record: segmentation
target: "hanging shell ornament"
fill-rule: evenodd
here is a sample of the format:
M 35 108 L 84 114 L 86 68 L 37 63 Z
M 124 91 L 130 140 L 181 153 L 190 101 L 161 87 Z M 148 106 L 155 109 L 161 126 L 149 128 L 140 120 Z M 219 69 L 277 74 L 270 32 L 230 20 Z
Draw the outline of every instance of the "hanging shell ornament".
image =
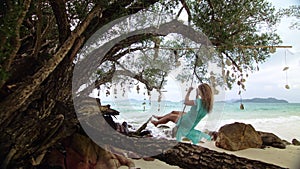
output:
M 284 67 L 283 71 L 285 71 L 289 69 L 289 67 L 287 66 L 285 67 Z
M 241 102 L 240 107 L 241 108 L 239 109 L 244 110 L 244 106 Z
M 125 88 L 123 88 L 122 91 L 123 91 L 122 95 L 124 98 L 125 95 L 125 91 L 126 93 Z
M 275 47 L 271 47 L 270 49 L 270 53 L 275 53 L 276 52 L 276 48 Z
M 162 97 L 161 94 L 158 96 L 158 102 L 161 102 Z
M 226 77 L 229 77 L 230 76 L 230 72 L 231 71 L 227 70 L 226 75 Z
M 290 87 L 287 83 L 285 86 L 286 89 L 290 89 Z
M 226 59 L 226 64 L 227 66 L 231 66 L 232 64 L 232 62 L 228 59 Z
M 256 50 L 253 51 L 254 56 L 257 56 L 258 55 L 258 51 Z
M 138 94 L 139 94 L 140 88 L 138 84 L 136 87 L 136 89 Z
M 106 96 L 107 98 L 110 94 L 110 91 L 108 90 L 106 90 Z

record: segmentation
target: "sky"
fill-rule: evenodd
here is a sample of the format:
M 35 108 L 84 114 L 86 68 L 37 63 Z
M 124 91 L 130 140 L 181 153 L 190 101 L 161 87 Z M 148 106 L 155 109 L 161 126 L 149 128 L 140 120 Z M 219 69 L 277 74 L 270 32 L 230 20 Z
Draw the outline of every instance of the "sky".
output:
M 281 45 L 286 46 L 292 46 L 292 49 L 277 48 L 275 53 L 263 63 L 259 65 L 260 70 L 249 74 L 249 76 L 246 80 L 246 91 L 243 91 L 241 95 L 243 99 L 249 99 L 258 97 L 263 98 L 273 97 L 274 98 L 287 100 L 291 103 L 300 103 L 300 80 L 299 76 L 300 72 L 300 29 L 290 29 L 291 22 L 295 22 L 296 18 L 284 18 L 277 28 L 277 32 L 280 36 L 283 42 Z M 187 86 L 183 86 L 174 80 L 177 73 L 175 69 L 168 78 L 168 84 L 165 89 L 167 92 L 163 93 L 162 100 L 180 101 L 183 100 Z M 240 95 L 238 95 L 239 87 L 234 84 L 232 90 L 225 91 L 220 94 L 215 96 L 215 100 L 225 100 L 240 99 Z M 269 0 L 275 7 L 286 8 L 292 5 L 300 5 L 300 0 Z M 133 89 L 126 93 L 126 98 L 150 99 L 143 95 L 143 88 L 138 95 L 136 91 L 137 90 Z M 158 93 L 153 92 L 151 98 L 158 98 Z M 282 71 L 285 66 L 290 68 L 286 71 Z M 284 88 L 287 83 L 290 87 L 290 89 Z M 105 100 L 109 100 L 112 98 L 101 98 Z M 124 98 L 118 97 L 118 99 L 126 99 Z M 196 87 L 196 83 L 192 86 Z M 193 97 L 192 93 L 191 97 Z
M 279 34 L 283 41 L 282 45 L 289 45 L 293 47 L 290 49 L 277 49 L 276 51 L 267 61 L 260 65 L 260 70 L 249 75 L 247 79 L 246 86 L 246 90 L 242 94 L 242 98 L 250 98 L 261 97 L 265 98 L 270 97 L 274 97 L 280 99 L 284 99 L 290 102 L 295 102 L 300 103 L 300 61 L 300 30 L 294 29 L 290 29 L 291 21 L 296 21 L 295 18 L 285 18 L 277 28 L 277 33 Z M 279 0 L 270 0 L 276 7 L 287 7 L 291 5 L 300 5 L 300 0 L 287 0 L 283 1 Z M 230 91 L 227 91 L 225 95 L 227 100 L 232 99 L 239 98 L 238 94 L 238 87 L 234 85 L 234 89 Z M 287 83 L 286 80 L 286 73 L 282 70 L 286 66 L 290 67 L 287 72 Z M 289 90 L 285 88 L 286 83 L 290 86 Z M 285 55 L 287 59 L 285 64 Z

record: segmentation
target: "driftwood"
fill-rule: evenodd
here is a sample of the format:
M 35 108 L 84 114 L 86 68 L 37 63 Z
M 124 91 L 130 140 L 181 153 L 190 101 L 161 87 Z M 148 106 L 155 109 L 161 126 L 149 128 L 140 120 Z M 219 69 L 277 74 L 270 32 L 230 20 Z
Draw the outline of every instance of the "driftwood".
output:
M 151 117 L 140 127 L 139 128 L 135 133 L 138 135 L 140 135 L 142 131 L 146 128 L 151 119 Z

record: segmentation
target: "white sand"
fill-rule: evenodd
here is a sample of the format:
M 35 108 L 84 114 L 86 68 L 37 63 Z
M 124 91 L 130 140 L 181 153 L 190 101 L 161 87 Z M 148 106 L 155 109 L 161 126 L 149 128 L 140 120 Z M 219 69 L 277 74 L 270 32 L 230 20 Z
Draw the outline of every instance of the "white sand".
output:
M 147 169 L 179 169 L 181 168 L 177 166 L 173 166 L 166 163 L 162 161 L 156 159 L 153 161 L 146 161 L 142 159 L 138 160 L 133 160 L 136 166 L 136 168 Z M 128 167 L 122 166 L 118 169 L 128 169 Z
M 300 146 L 287 145 L 286 149 L 281 149 L 270 147 L 263 149 L 250 148 L 248 149 L 236 151 L 229 151 L 219 148 L 215 146 L 215 142 L 205 142 L 207 143 L 202 143 L 198 144 L 204 147 L 209 148 L 209 149 L 230 154 L 233 154 L 240 157 L 244 157 L 250 159 L 261 161 L 268 163 L 277 165 L 285 168 L 296 169 L 300 169 Z
M 281 149 L 270 147 L 263 149 L 258 149 L 252 148 L 243 150 L 235 151 L 229 151 L 219 148 L 215 146 L 215 142 L 205 142 L 207 143 L 202 143 L 198 144 L 204 147 L 209 148 L 209 149 L 230 154 L 233 154 L 237 156 L 244 157 L 250 159 L 262 161 L 268 163 L 274 164 L 285 168 L 296 169 L 300 169 L 300 146 L 296 146 L 290 145 L 285 148 L 287 149 Z M 147 169 L 180 169 L 180 167 L 176 166 L 171 166 L 160 160 L 148 161 L 142 159 L 140 160 L 133 160 L 136 166 L 136 168 Z M 128 167 L 123 166 L 119 168 L 122 169 L 128 169 Z

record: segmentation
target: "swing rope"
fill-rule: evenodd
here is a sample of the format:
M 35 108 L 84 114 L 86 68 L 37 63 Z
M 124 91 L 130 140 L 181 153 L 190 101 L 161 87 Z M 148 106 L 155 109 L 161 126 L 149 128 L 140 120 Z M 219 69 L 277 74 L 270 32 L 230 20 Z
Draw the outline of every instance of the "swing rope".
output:
M 184 107 L 182 111 L 181 112 L 180 117 L 182 115 L 185 110 L 186 106 L 186 104 L 184 104 Z M 194 76 L 194 72 L 192 76 L 192 81 L 190 87 L 192 87 Z
M 180 124 L 182 120 L 182 118 L 181 118 L 185 110 L 186 106 L 186 104 L 184 104 L 184 107 L 182 111 L 180 112 L 179 113 L 179 121 L 177 123 L 178 125 L 176 125 L 172 130 L 172 136 L 173 138 L 176 137 L 177 131 L 178 130 L 178 126 L 179 124 L 180 126 Z M 196 69 L 198 60 L 198 56 L 196 53 L 196 58 L 193 72 L 192 77 L 192 81 L 190 86 L 191 88 L 194 81 L 194 76 L 196 73 Z
M 194 77 L 196 73 L 197 62 L 198 62 L 199 57 L 196 53 L 195 57 L 196 55 L 196 59 L 195 61 L 193 73 L 192 75 L 192 79 L 190 87 L 192 87 L 192 85 L 194 81 Z M 139 128 L 137 131 L 139 132 L 146 128 L 148 123 L 151 121 L 152 117 L 151 117 L 140 127 Z M 180 115 L 180 118 L 182 115 L 185 110 L 186 106 L 185 104 L 184 107 L 182 111 L 181 111 L 179 115 Z M 178 123 L 179 125 L 182 119 L 181 117 L 180 119 L 180 122 Z M 173 134 L 175 134 L 174 132 Z
M 192 80 L 190 86 L 191 88 L 194 81 L 194 75 L 196 74 L 196 70 L 197 64 L 199 58 L 197 54 L 194 56 L 196 56 L 195 65 L 194 63 L 194 68 L 192 76 Z M 184 104 L 184 106 L 183 110 L 179 113 L 179 117 L 180 117 L 182 116 L 186 108 L 186 104 Z M 182 119 L 183 118 L 180 118 L 180 120 L 178 124 L 180 124 Z

